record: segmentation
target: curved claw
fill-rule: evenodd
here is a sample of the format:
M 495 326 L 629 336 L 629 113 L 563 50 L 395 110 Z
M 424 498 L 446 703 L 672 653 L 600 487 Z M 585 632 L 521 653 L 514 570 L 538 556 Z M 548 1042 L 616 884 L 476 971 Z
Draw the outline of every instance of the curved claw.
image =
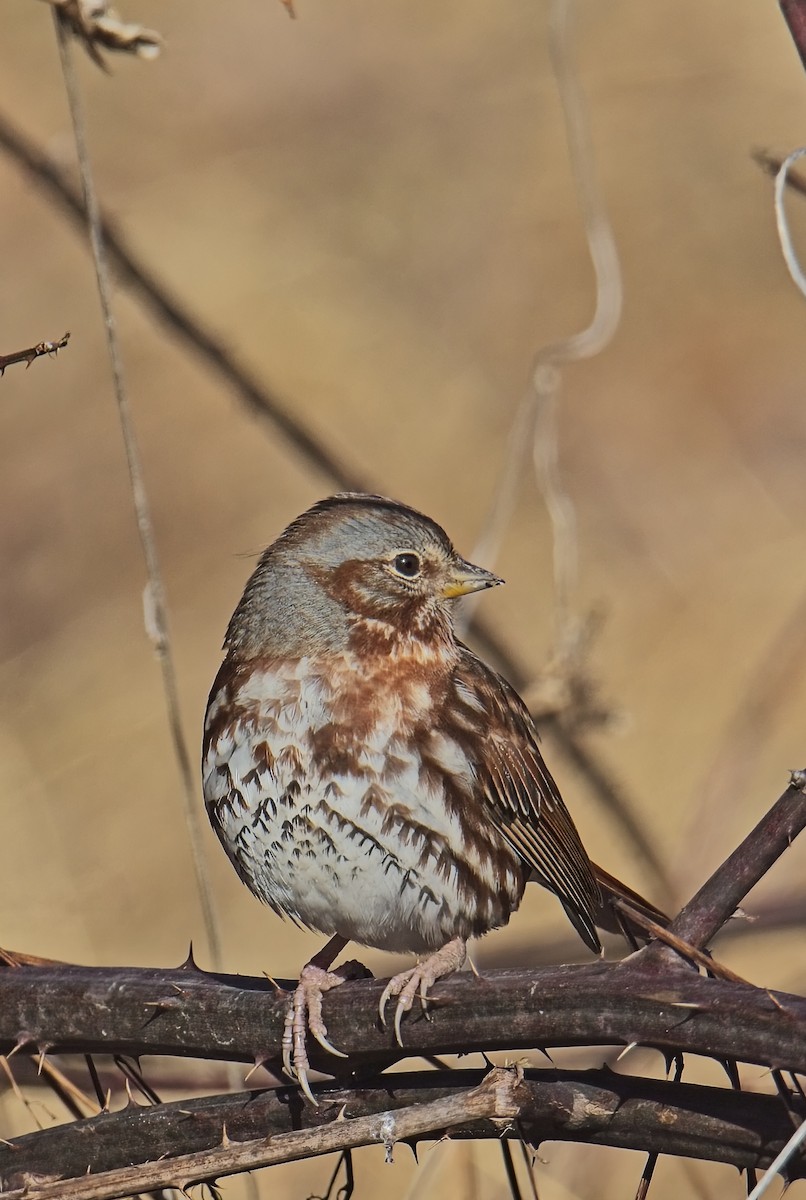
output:
M 402 996 L 398 1002 L 395 1012 L 394 1025 L 395 1039 L 399 1047 L 403 1047 L 401 1027 L 402 1016 L 405 1012 L 409 1011 L 410 1005 L 405 1004 Z
M 427 1021 L 431 1021 L 428 1009 L 428 991 L 429 981 L 427 976 L 420 976 L 418 970 L 416 969 L 410 972 L 406 986 L 399 989 L 399 997 L 395 1012 L 394 1025 L 395 1038 L 398 1045 L 403 1048 L 401 1025 L 403 1015 L 412 1009 L 415 993 L 419 1000 L 423 1014 Z M 412 985 L 416 985 L 419 981 L 419 987 L 416 992 Z
M 385 1013 L 387 1005 L 393 994 L 393 986 L 396 979 L 391 979 L 385 988 L 380 997 L 378 1010 L 380 1023 L 383 1028 L 386 1029 L 386 1017 Z
M 318 1043 L 322 1048 L 333 1056 L 345 1059 L 349 1057 L 347 1053 L 341 1051 L 332 1045 L 328 1038 L 325 1036 L 325 1032 L 310 1027 L 310 1031 Z
M 395 976 L 389 980 L 380 998 L 378 1011 L 381 1025 L 385 1030 L 387 1026 L 386 1017 L 386 1009 L 391 997 L 399 997 L 395 1010 L 393 1026 L 396 1041 L 399 1046 L 403 1047 L 401 1028 L 402 1016 L 412 1008 L 411 981 L 419 981 L 418 968 L 413 968 Z M 421 989 L 421 1001 L 425 1006 L 425 998 Z M 427 986 L 424 980 L 422 986 Z
M 295 1070 L 292 1077 L 295 1077 L 301 1090 L 313 1106 L 318 1107 L 318 1103 L 311 1089 L 308 1077 L 307 1071 L 303 1066 Z

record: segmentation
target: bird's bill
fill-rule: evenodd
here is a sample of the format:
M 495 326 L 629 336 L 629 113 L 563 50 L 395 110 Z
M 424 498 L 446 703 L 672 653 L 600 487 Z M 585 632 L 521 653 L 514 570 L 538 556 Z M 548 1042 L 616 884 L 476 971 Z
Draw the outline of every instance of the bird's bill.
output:
M 502 584 L 504 580 L 487 570 L 472 564 L 464 560 L 459 560 L 443 590 L 443 598 L 452 599 L 471 593 Z

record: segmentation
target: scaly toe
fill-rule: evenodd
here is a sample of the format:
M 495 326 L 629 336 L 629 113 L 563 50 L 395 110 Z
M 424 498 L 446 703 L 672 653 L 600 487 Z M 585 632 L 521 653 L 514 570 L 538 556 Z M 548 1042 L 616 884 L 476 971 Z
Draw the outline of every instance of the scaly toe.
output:
M 282 1039 L 282 1061 L 284 1073 L 291 1078 L 294 1078 L 293 1063 L 293 1037 L 294 1009 L 293 1000 L 288 1005 L 285 1016 Z
M 307 986 L 306 991 L 306 1015 L 305 1024 L 307 1031 L 313 1036 L 320 1046 L 335 1057 L 346 1058 L 347 1055 L 334 1047 L 329 1040 L 326 1027 L 322 1013 L 322 992 L 330 986 L 339 986 L 331 982 L 335 974 L 328 973 L 325 979 L 321 981 L 322 986 Z M 304 1030 L 302 1043 L 304 1046 Z
M 337 972 L 329 972 L 309 963 L 303 970 L 297 987 L 289 1000 L 284 1022 L 282 1041 L 282 1060 L 284 1073 L 290 1078 L 296 1080 L 303 1092 L 313 1105 L 317 1103 L 311 1089 L 308 1074 L 310 1067 L 306 1046 L 307 1034 L 311 1034 L 322 1048 L 335 1057 L 344 1058 L 349 1057 L 332 1045 L 327 1035 L 327 1029 L 322 1016 L 322 994 L 344 982 L 344 975 Z
M 419 999 L 424 1016 L 430 1020 L 428 1011 L 429 989 L 440 979 L 451 974 L 462 966 L 466 956 L 466 942 L 460 938 L 455 938 L 417 964 L 414 968 L 393 977 L 388 983 L 380 999 L 379 1010 L 381 1024 L 385 1027 L 385 1009 L 391 997 L 398 996 L 394 1020 L 394 1033 L 398 1045 L 403 1047 L 401 1025 L 403 1015 L 412 1008 L 415 998 Z

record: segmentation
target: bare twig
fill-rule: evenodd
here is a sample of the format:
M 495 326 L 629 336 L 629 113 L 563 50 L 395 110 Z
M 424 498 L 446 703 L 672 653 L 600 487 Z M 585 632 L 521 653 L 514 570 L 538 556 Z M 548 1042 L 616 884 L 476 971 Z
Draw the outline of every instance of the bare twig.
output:
M 579 83 L 571 58 L 571 22 L 572 0 L 553 0 L 550 19 L 550 53 L 564 114 L 570 161 L 596 281 L 595 312 L 586 328 L 537 352 L 533 376 L 535 407 L 534 460 L 537 478 L 552 524 L 554 539 L 554 571 L 556 615 L 556 640 L 561 643 L 566 638 L 577 571 L 576 517 L 573 503 L 560 478 L 558 439 L 556 427 L 561 365 L 594 357 L 610 343 L 618 327 L 622 308 L 621 272 L 615 241 L 595 173 L 590 128 Z
M 105 0 L 48 0 L 70 31 L 85 47 L 89 55 L 96 64 L 106 69 L 98 47 L 113 51 L 130 53 L 145 59 L 153 59 L 159 55 L 162 45 L 162 40 L 159 34 L 140 25 L 122 21 Z
M 768 174 L 774 177 L 778 174 L 783 164 L 785 156 L 776 155 L 769 151 L 761 149 L 753 152 L 752 156 L 755 162 Z M 786 187 L 806 197 L 806 178 L 791 171 L 786 176 Z
M 783 257 L 791 278 L 802 294 L 806 296 L 806 279 L 793 245 L 786 215 L 784 198 L 786 190 L 794 190 L 802 195 L 806 194 L 806 181 L 800 176 L 792 174 L 792 166 L 806 155 L 806 147 L 802 147 L 782 158 L 767 151 L 758 150 L 753 153 L 754 160 L 769 174 L 773 175 L 775 180 L 774 196 L 776 224 Z M 790 26 L 790 30 L 803 59 L 806 48 L 806 0 L 783 0 L 782 6 Z
M 0 378 L 4 374 L 6 367 L 21 362 L 25 362 L 28 368 L 36 358 L 43 356 L 55 356 L 59 350 L 66 347 L 70 338 L 69 330 L 59 339 L 52 341 L 43 341 L 32 347 L 6 354 L 0 354 Z
M 675 935 L 668 929 L 654 921 L 616 896 L 612 903 L 630 919 L 657 941 L 676 951 L 679 955 L 715 977 L 733 982 L 747 984 L 748 981 L 706 953 Z
M 531 392 L 520 402 L 513 424 L 505 463 L 479 548 L 485 561 L 493 561 L 515 505 L 518 479 L 529 458 L 523 449 L 531 447 L 536 476 L 552 524 L 555 601 L 555 639 L 560 646 L 566 639 L 577 568 L 576 520 L 573 503 L 560 478 L 556 421 L 560 382 L 559 366 L 593 357 L 607 346 L 619 325 L 622 303 L 621 274 L 615 242 L 595 174 L 589 123 L 572 57 L 570 23 L 573 0 L 552 0 L 549 23 L 551 61 L 562 107 L 570 161 L 595 277 L 595 313 L 586 328 L 536 351 Z
M 47 1058 L 42 1056 L 39 1066 L 39 1073 L 47 1080 L 48 1084 L 75 1118 L 81 1118 L 89 1114 L 99 1114 L 102 1106 L 80 1088 L 58 1067 Z
M 791 153 L 785 158 L 775 179 L 775 187 L 774 191 L 776 224 L 783 257 L 791 278 L 802 295 L 806 296 L 806 277 L 795 250 L 790 231 L 785 205 L 785 196 L 788 174 L 793 164 L 806 156 L 806 147 L 801 147 Z
M 798 1153 L 800 1148 L 806 1141 L 806 1121 L 805 1119 L 770 1166 L 749 1195 L 747 1200 L 759 1200 L 766 1191 L 778 1173 L 787 1171 L 789 1165 Z
M 806 0 L 780 0 L 780 7 L 804 67 L 806 69 Z
M 507 1123 L 517 1118 L 523 1097 L 517 1070 L 494 1068 L 476 1088 L 423 1103 L 349 1119 L 334 1113 L 329 1123 L 268 1138 L 261 1136 L 240 1142 L 232 1142 L 225 1126 L 220 1132 L 220 1144 L 214 1148 L 180 1155 L 171 1159 L 112 1170 L 100 1176 L 88 1176 L 36 1186 L 36 1200 L 110 1200 L 131 1195 L 132 1191 L 168 1187 L 185 1189 L 194 1183 L 261 1167 L 373 1144 L 385 1145 L 388 1161 L 392 1161 L 395 1143 L 429 1136 L 438 1136 L 455 1125 L 485 1119 Z M 3 1193 L 7 1200 L 32 1200 L 28 1186 Z
M 570 617 L 577 567 L 576 524 L 573 501 L 561 482 L 556 422 L 561 366 L 595 356 L 610 343 L 619 324 L 622 305 L 622 285 L 617 249 L 595 173 L 589 123 L 571 55 L 570 18 L 573 0 L 553 0 L 550 18 L 550 43 L 552 63 L 563 110 L 569 155 L 595 277 L 595 310 L 587 328 L 540 349 L 535 357 L 531 392 L 521 400 L 512 424 L 495 497 L 472 556 L 493 567 L 517 499 L 519 481 L 531 453 L 539 485 L 552 525 L 555 601 L 554 639 L 559 656 L 567 657 L 566 648 L 579 642 L 579 621 Z M 558 720 L 553 720 L 550 731 L 608 811 L 613 816 L 649 870 L 655 874 L 667 900 L 673 893 L 671 880 L 634 811 L 597 756 Z M 500 644 L 481 623 L 468 623 L 479 645 L 489 648 L 511 682 L 520 689 L 531 683 L 502 652 Z M 465 607 L 469 614 L 476 613 L 472 598 Z
M 645 1200 L 657 1166 L 659 1155 L 656 1150 L 649 1153 L 636 1194 L 636 1200 Z M 683 1056 L 677 1056 L 674 1063 L 674 1084 L 679 1084 L 682 1078 L 683 1066 Z
M 28 1100 L 20 1088 L 17 1082 L 7 1056 L 0 1054 L 0 1070 L 6 1077 L 13 1093 L 19 1104 L 27 1110 L 39 1130 L 44 1128 L 34 1109 L 34 1103 Z M 39 1108 L 43 1106 L 37 1102 Z
M 800 932 L 806 925 L 806 894 L 787 894 L 752 903 L 748 912 L 743 904 L 739 914 L 728 922 L 720 931 L 720 942 L 745 938 L 758 939 L 772 932 Z M 536 941 L 530 934 L 500 950 L 494 941 L 485 949 L 483 962 L 489 969 L 522 965 L 537 966 L 573 961 L 580 956 L 580 943 L 572 932 Z

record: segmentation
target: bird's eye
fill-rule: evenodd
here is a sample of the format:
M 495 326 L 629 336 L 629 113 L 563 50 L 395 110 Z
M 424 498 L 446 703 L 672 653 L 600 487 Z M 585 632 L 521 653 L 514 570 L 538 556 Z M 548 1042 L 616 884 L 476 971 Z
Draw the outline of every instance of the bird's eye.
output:
M 393 561 L 393 569 L 400 575 L 408 579 L 414 579 L 420 572 L 420 559 L 418 555 L 412 552 L 403 552 L 396 555 Z

